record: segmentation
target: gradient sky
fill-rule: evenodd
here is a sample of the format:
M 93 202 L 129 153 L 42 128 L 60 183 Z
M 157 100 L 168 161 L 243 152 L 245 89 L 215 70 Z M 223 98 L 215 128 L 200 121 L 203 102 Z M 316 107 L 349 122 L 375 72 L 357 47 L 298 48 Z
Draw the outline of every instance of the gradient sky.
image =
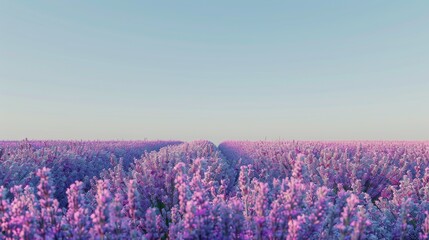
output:
M 429 140 L 429 1 L 260 1 L 15 1 L 1 1 L 0 7 L 0 139 L 161 139 L 178 139 L 183 140 L 206 139 L 218 142 L 228 139 L 287 139 L 350 140 L 354 139 L 409 140 Z

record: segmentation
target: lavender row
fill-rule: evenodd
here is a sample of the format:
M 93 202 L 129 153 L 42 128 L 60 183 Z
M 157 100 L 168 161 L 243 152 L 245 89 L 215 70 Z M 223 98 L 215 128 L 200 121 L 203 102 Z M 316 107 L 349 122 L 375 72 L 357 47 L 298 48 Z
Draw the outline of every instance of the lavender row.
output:
M 36 170 L 45 167 L 50 168 L 54 184 L 56 188 L 54 195 L 60 202 L 61 206 L 66 206 L 66 190 L 71 184 L 77 180 L 83 181 L 86 188 L 89 188 L 89 183 L 92 178 L 99 175 L 102 170 L 107 169 L 115 165 L 121 158 L 125 167 L 128 167 L 134 160 L 146 152 L 154 151 L 168 145 L 181 143 L 176 141 L 67 141 L 30 141 L 27 140 L 19 142 L 7 141 L 0 142 L 0 184 L 7 188 L 10 188 L 16 185 L 28 185 L 35 187 L 37 183 Z
M 283 204 L 295 206 L 291 212 L 299 212 L 291 218 L 288 214 L 280 216 L 289 218 L 287 225 L 291 224 L 298 232 L 298 238 L 333 239 L 428 239 L 429 219 L 427 215 L 429 208 L 429 142 L 266 142 L 237 142 L 231 141 L 222 143 L 219 147 L 231 162 L 248 172 L 246 179 L 266 184 L 268 196 L 268 203 L 264 222 L 272 222 L 276 220 L 265 218 L 274 214 L 277 210 L 279 198 L 276 192 L 279 187 L 284 185 L 286 180 L 289 189 L 304 189 L 304 196 L 295 191 L 287 199 Z M 295 202 L 302 197 L 315 199 L 311 193 L 315 188 L 319 199 L 328 199 L 327 206 L 318 208 L 323 210 L 324 217 L 317 219 L 318 224 L 309 224 L 313 227 L 318 226 L 321 230 L 315 235 L 309 235 L 305 232 L 309 229 L 308 221 L 321 213 L 316 210 L 307 210 L 318 203 L 303 204 Z M 290 187 L 293 181 L 301 187 Z M 244 182 L 239 184 L 245 186 Z

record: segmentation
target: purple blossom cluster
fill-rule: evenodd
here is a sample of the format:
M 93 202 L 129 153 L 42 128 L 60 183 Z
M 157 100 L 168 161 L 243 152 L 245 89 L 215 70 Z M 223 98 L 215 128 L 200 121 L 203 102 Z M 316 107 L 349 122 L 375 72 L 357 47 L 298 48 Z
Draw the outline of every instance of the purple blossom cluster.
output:
M 86 146 L 61 143 L 41 144 L 19 148 L 4 143 L 6 152 L 10 153 L 6 159 L 4 150 L 0 157 L 1 163 L 14 159 L 22 164 L 29 159 L 27 152 L 37 152 L 36 156 L 45 156 L 42 149 L 56 149 L 58 156 L 50 166 L 40 159 L 28 175 L 34 174 L 36 182 L 16 179 L 0 188 L 0 239 L 429 239 L 429 142 L 223 142 L 218 147 L 207 141 L 196 141 L 187 143 L 165 142 L 163 147 L 150 152 L 145 150 L 139 158 L 129 152 L 141 153 L 137 148 L 142 145 L 127 143 L 106 144 L 96 143 Z M 58 189 L 64 187 L 58 179 L 66 173 L 60 168 L 52 167 L 83 158 L 87 161 L 95 161 L 90 156 L 97 153 L 105 157 L 102 162 L 104 167 L 72 180 L 65 189 L 63 198 L 56 196 Z M 9 174 L 6 163 L 0 173 Z M 63 159 L 70 155 L 76 156 L 67 162 Z M 126 154 L 133 155 L 132 160 Z M 65 198 L 65 205 L 60 204 Z

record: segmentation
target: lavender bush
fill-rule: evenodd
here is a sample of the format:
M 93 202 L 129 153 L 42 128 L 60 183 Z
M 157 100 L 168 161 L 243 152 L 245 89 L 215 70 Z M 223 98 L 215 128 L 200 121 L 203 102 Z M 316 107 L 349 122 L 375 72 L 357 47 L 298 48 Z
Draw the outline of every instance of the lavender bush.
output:
M 0 239 L 429 239 L 429 142 L 223 142 L 217 148 L 212 142 L 200 141 L 179 144 L 175 142 L 156 142 L 149 146 L 142 142 L 101 142 L 79 143 L 49 142 L 26 142 L 19 143 L 1 142 L 0 163 Z

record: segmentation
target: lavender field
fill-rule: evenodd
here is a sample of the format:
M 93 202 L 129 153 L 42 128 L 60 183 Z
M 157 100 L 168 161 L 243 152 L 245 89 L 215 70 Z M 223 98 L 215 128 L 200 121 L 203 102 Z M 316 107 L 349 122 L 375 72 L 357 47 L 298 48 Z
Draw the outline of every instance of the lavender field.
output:
M 0 142 L 0 239 L 429 239 L 429 142 L 266 142 L 226 141 L 217 146 L 208 141 L 182 142 L 172 141 L 85 142 L 25 141 L 18 142 Z

